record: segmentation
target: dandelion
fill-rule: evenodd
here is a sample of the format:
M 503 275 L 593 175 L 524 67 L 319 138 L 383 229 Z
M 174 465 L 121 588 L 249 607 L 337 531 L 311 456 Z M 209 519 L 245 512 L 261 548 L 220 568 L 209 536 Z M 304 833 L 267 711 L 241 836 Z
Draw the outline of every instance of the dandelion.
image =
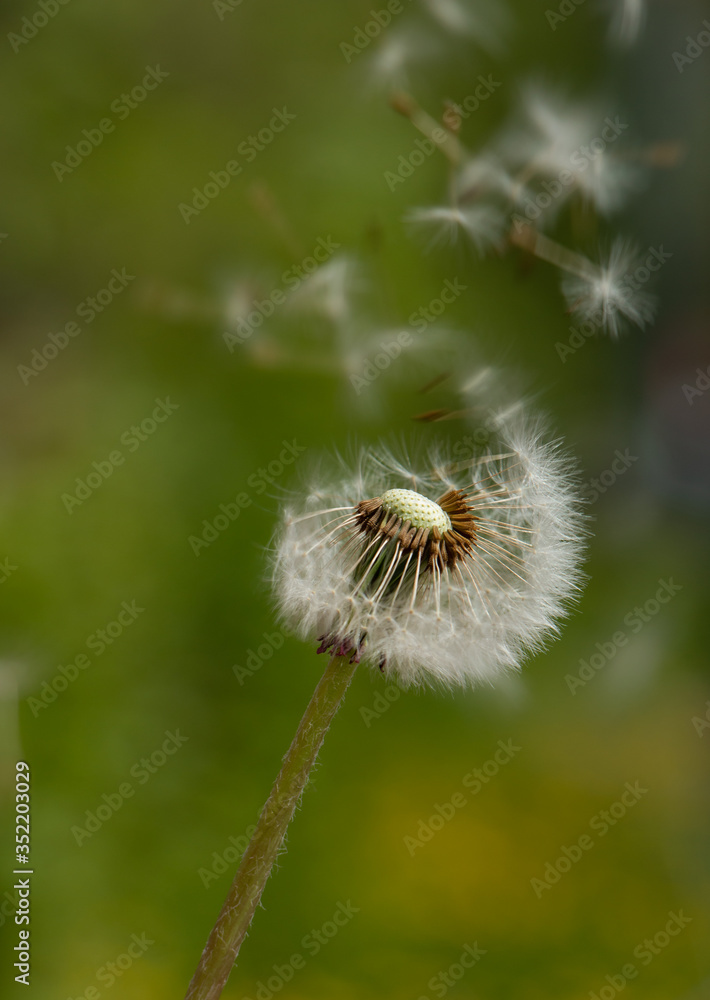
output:
M 306 500 L 288 505 L 273 547 L 273 586 L 281 620 L 331 657 L 302 719 L 186 995 L 186 1000 L 216 1000 L 221 994 L 253 916 L 326 733 L 360 660 L 407 684 L 465 685 L 486 681 L 518 667 L 525 653 L 541 648 L 555 632 L 579 584 L 580 524 L 568 462 L 558 443 L 548 441 L 543 422 L 523 419 L 517 403 L 506 413 L 490 413 L 486 426 L 505 450 L 474 455 L 471 437 L 463 438 L 450 450 L 444 443 L 429 449 L 418 463 L 382 447 L 361 450 L 352 466 L 342 460 L 312 488 Z M 467 387 L 466 403 L 481 388 L 478 376 Z
M 499 671 L 517 667 L 527 651 L 540 648 L 556 630 L 556 623 L 578 582 L 579 521 L 568 476 L 556 447 L 545 441 L 540 424 L 520 422 L 499 434 L 508 451 L 457 460 L 442 447 L 429 452 L 420 463 L 398 458 L 388 449 L 362 450 L 352 471 L 341 465 L 330 484 L 313 487 L 307 504 L 289 508 L 275 551 L 274 580 L 281 619 L 305 639 L 319 640 L 319 653 L 327 650 L 356 662 L 364 659 L 404 683 L 438 682 L 447 685 L 491 680 Z
M 562 289 L 570 311 L 578 315 L 582 321 L 590 321 L 607 329 L 611 336 L 618 337 L 626 320 L 642 328 L 653 320 L 656 299 L 632 275 L 641 262 L 633 246 L 623 239 L 617 237 L 612 246 L 606 262 L 598 266 L 590 265 L 586 273 L 566 275 L 562 283 Z

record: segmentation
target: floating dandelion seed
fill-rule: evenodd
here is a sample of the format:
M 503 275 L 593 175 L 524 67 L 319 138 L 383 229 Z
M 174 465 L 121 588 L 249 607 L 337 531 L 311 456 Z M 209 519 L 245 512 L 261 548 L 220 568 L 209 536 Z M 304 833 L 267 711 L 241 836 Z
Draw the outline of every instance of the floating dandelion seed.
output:
M 503 212 L 495 206 L 487 203 L 476 203 L 465 207 L 451 206 L 438 206 L 415 208 L 407 212 L 405 219 L 414 229 L 433 230 L 433 234 L 428 243 L 428 249 L 441 245 L 454 245 L 462 232 L 468 237 L 480 254 L 501 244 L 506 224 Z
M 347 254 L 339 254 L 320 266 L 317 270 L 304 279 L 290 294 L 288 302 L 290 308 L 319 313 L 335 324 L 350 318 L 353 297 L 362 289 L 363 285 L 357 261 Z
M 513 203 L 522 198 L 526 193 L 520 183 L 509 173 L 500 157 L 493 153 L 484 151 L 475 156 L 470 156 L 463 161 L 455 179 L 457 199 L 464 202 L 472 198 L 497 195 L 509 202 Z
M 519 120 L 503 130 L 497 141 L 498 154 L 512 167 L 519 169 L 520 194 L 516 201 L 522 201 L 526 197 L 525 186 L 540 178 L 550 178 L 553 182 L 552 208 L 558 210 L 576 190 L 603 214 L 609 214 L 623 205 L 629 194 L 639 187 L 640 173 L 638 166 L 619 157 L 613 144 L 618 141 L 626 126 L 622 121 L 614 128 L 600 109 L 588 104 L 572 103 L 559 94 L 538 85 L 528 84 L 522 90 Z M 561 177 L 570 178 L 564 183 L 559 182 Z
M 366 661 L 406 683 L 439 682 L 448 685 L 488 680 L 505 668 L 516 668 L 527 651 L 538 649 L 557 629 L 556 623 L 577 586 L 581 530 L 572 487 L 557 446 L 545 441 L 542 425 L 523 421 L 499 433 L 509 450 L 456 461 L 444 450 L 430 451 L 420 468 L 383 448 L 362 451 L 352 471 L 341 465 L 334 484 L 317 487 L 304 508 L 290 507 L 274 551 L 273 583 L 282 619 L 303 637 L 321 642 L 319 651 Z
M 423 5 L 434 19 L 450 34 L 457 37 L 467 36 L 489 51 L 500 51 L 509 26 L 509 11 L 501 1 L 479 0 L 474 3 L 466 3 L 461 0 L 422 0 Z
M 607 329 L 611 336 L 618 337 L 626 320 L 642 328 L 653 320 L 655 308 L 655 299 L 633 275 L 641 262 L 634 248 L 624 239 L 619 238 L 614 241 L 606 262 L 598 266 L 590 266 L 588 275 L 568 275 L 563 279 L 562 289 L 570 311 L 580 316 L 583 321 L 589 321 Z
M 611 40 L 623 46 L 631 46 L 636 42 L 643 28 L 646 17 L 646 0 L 614 0 L 612 21 L 610 25 L 609 34 Z
M 409 83 L 407 69 L 410 58 L 410 47 L 406 38 L 401 34 L 393 38 L 387 37 L 383 43 L 376 49 L 371 61 L 372 70 L 376 79 L 392 87 L 402 87 Z
M 429 31 L 425 32 L 423 28 L 409 26 L 399 27 L 394 28 L 390 27 L 374 50 L 368 62 L 370 82 L 379 87 L 384 86 L 390 89 L 410 86 L 410 75 L 414 67 L 439 55 L 442 47 L 440 42 Z

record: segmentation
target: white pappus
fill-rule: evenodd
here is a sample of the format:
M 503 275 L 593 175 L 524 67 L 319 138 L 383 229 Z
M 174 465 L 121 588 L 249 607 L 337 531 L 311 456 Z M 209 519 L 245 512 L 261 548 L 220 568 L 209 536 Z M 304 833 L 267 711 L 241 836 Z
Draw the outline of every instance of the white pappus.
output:
M 362 448 L 353 463 L 338 458 L 334 468 L 314 478 L 305 500 L 288 504 L 272 550 L 272 581 L 280 619 L 304 639 L 320 642 L 320 651 L 364 660 L 404 684 L 466 685 L 491 680 L 501 671 L 517 668 L 525 654 L 539 649 L 558 631 L 558 623 L 580 584 L 580 555 L 585 532 L 576 499 L 569 460 L 558 443 L 550 440 L 543 420 L 518 416 L 497 419 L 495 448 L 474 456 L 468 444 L 435 444 L 417 462 L 386 447 Z

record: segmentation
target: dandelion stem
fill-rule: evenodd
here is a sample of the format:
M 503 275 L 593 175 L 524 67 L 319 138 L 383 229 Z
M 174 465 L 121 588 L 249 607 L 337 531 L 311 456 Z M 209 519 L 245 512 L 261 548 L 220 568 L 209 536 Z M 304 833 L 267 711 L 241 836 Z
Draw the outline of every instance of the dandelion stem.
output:
M 587 280 L 598 277 L 599 269 L 586 258 L 570 250 L 536 230 L 531 226 L 525 225 L 518 231 L 511 229 L 509 239 L 511 243 L 531 253 L 541 259 L 567 272 Z
M 306 709 L 271 792 L 259 818 L 255 832 L 244 854 L 222 909 L 210 935 L 184 1000 L 217 1000 L 221 995 L 285 837 L 287 828 L 306 785 L 326 733 L 357 667 L 345 657 L 337 656 L 331 659 Z
M 447 127 L 441 125 L 417 104 L 412 96 L 404 92 L 397 92 L 390 100 L 391 106 L 399 113 L 408 118 L 417 129 L 437 148 L 443 153 L 453 167 L 457 167 L 462 161 L 464 154 L 464 149 L 456 134 Z

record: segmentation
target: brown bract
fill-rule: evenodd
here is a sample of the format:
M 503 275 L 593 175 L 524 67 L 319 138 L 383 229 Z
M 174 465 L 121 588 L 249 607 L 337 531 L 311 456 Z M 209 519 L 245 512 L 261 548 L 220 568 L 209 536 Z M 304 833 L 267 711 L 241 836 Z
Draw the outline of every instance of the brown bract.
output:
M 436 502 L 449 517 L 452 529 L 441 532 L 437 526 L 414 528 L 408 520 L 404 521 L 397 513 L 390 513 L 385 510 L 379 497 L 359 502 L 355 509 L 355 518 L 358 530 L 370 538 L 376 535 L 396 541 L 400 553 L 416 553 L 422 568 L 431 572 L 449 570 L 472 553 L 476 543 L 476 519 L 463 491 L 450 489 Z

